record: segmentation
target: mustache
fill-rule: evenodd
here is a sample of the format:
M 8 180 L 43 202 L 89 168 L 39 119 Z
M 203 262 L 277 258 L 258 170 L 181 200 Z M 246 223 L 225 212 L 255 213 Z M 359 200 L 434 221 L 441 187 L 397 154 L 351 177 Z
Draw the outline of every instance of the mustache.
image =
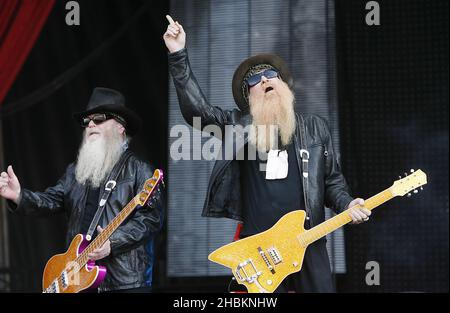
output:
M 87 130 L 86 132 L 86 136 L 88 136 L 92 134 L 101 134 L 101 132 L 96 130 Z
M 262 86 L 263 89 L 265 94 L 266 94 L 270 91 L 274 90 L 277 91 L 275 88 L 275 86 L 269 82 L 264 82 L 264 84 Z

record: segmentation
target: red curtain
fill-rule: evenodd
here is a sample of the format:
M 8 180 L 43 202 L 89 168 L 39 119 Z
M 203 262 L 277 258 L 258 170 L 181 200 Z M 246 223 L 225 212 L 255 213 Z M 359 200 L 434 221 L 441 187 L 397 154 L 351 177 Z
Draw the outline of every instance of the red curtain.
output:
M 35 42 L 56 0 L 0 0 L 0 105 L 1 105 L 7 93 L 11 87 L 15 79 Z

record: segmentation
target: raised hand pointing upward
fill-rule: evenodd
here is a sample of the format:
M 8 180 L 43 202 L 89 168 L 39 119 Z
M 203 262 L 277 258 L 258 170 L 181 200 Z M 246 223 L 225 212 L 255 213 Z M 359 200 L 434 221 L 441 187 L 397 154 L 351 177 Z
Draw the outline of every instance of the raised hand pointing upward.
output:
M 166 15 L 167 21 L 168 19 L 169 24 L 166 31 L 163 36 L 166 46 L 170 53 L 177 52 L 185 47 L 186 38 L 186 34 L 181 24 L 178 23 L 178 21 L 174 21 L 170 15 Z

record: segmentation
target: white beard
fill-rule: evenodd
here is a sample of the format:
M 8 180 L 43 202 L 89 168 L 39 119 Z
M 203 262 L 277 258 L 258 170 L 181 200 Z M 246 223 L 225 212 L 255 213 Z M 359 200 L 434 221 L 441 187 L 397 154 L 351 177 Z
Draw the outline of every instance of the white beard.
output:
M 105 132 L 105 136 L 100 136 L 97 140 L 88 141 L 85 137 L 79 150 L 77 162 L 75 170 L 75 175 L 77 182 L 83 185 L 87 183 L 94 188 L 98 188 L 103 181 L 111 171 L 123 152 L 123 147 L 124 141 L 120 134 L 113 132 Z
M 278 137 L 281 139 L 281 144 L 285 146 L 289 144 L 293 138 L 296 127 L 296 121 L 294 107 L 294 95 L 285 82 L 281 82 L 277 94 L 254 96 L 251 94 L 249 99 L 251 112 L 253 119 L 252 127 L 250 128 L 249 139 L 249 143 L 253 145 L 260 152 L 265 153 L 271 149 L 279 149 Z

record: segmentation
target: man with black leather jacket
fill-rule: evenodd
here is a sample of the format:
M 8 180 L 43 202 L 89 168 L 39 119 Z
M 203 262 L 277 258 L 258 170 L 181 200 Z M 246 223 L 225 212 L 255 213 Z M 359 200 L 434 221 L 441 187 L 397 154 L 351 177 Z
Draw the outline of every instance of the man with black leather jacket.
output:
M 251 57 L 241 63 L 234 73 L 232 87 L 234 99 L 239 109 L 226 110 L 210 105 L 201 90 L 190 67 L 187 50 L 185 46 L 186 35 L 181 24 L 167 16 L 169 24 L 163 38 L 169 51 L 169 67 L 177 93 L 181 112 L 187 123 L 194 126 L 193 117 L 200 117 L 199 130 L 208 125 L 215 125 L 224 130 L 228 125 L 241 126 L 241 129 L 250 126 L 248 134 L 244 133 L 238 141 L 235 136 L 225 136 L 222 141 L 222 153 L 231 144 L 234 148 L 232 157 L 217 159 L 210 178 L 202 215 L 209 217 L 225 217 L 234 219 L 243 223 L 241 238 L 265 231 L 271 227 L 286 213 L 295 210 L 305 210 L 307 215 L 306 229 L 325 221 L 324 206 L 328 206 L 336 212 L 352 207 L 350 214 L 354 224 L 368 220 L 370 211 L 363 207 L 363 199 L 353 199 L 349 194 L 348 187 L 335 156 L 328 126 L 322 118 L 314 115 L 296 114 L 293 109 L 294 99 L 292 89 L 293 81 L 287 66 L 281 58 L 272 54 L 262 54 Z M 301 292 L 335 292 L 325 241 L 319 240 L 308 247 L 301 272 L 290 275 L 276 292 L 296 291 Z M 254 158 L 248 147 L 254 147 L 258 153 Z M 277 132 L 273 133 L 269 126 L 275 126 Z
M 55 186 L 47 188 L 44 192 L 35 192 L 22 188 L 11 166 L 0 174 L 0 196 L 7 199 L 12 212 L 21 214 L 42 215 L 64 211 L 68 218 L 68 229 L 66 239 L 67 247 L 78 232 L 84 234 L 91 232 L 93 238 L 106 227 L 130 200 L 141 191 L 145 181 L 152 177 L 154 168 L 150 164 L 140 161 L 127 149 L 129 140 L 140 128 L 141 120 L 134 112 L 125 106 L 125 98 L 117 91 L 106 88 L 95 88 L 85 111 L 75 114 L 74 118 L 85 128 L 77 160 L 68 166 L 65 173 Z M 149 292 L 151 289 L 154 258 L 153 245 L 154 237 L 161 228 L 163 219 L 163 208 L 161 196 L 150 205 L 138 208 L 131 215 L 112 235 L 102 247 L 89 254 L 90 259 L 107 268 L 106 278 L 98 288 L 98 292 Z M 109 195 L 97 224 L 93 221 L 101 201 L 105 195 L 105 184 L 110 178 L 111 172 L 116 172 L 113 178 L 117 184 Z M 117 163 L 122 164 L 121 168 L 112 171 Z

